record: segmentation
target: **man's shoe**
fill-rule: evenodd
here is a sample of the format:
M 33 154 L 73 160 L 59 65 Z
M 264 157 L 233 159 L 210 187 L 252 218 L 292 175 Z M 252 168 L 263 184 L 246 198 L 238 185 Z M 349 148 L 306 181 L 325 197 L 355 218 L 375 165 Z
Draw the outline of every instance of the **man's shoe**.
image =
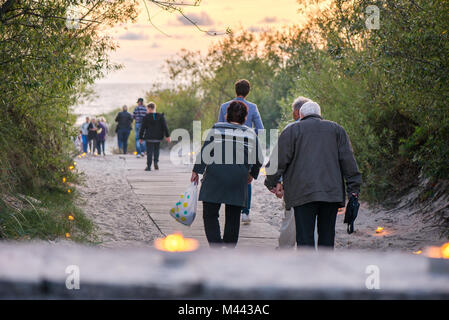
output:
M 137 154 L 136 158 L 140 158 L 140 154 Z
M 146 166 L 145 171 L 151 171 L 151 168 L 147 167 Z
M 242 213 L 242 223 L 245 224 L 249 224 L 251 221 L 251 219 L 250 219 L 248 214 Z
M 154 166 L 155 170 L 159 170 L 159 168 L 158 164 L 155 163 Z

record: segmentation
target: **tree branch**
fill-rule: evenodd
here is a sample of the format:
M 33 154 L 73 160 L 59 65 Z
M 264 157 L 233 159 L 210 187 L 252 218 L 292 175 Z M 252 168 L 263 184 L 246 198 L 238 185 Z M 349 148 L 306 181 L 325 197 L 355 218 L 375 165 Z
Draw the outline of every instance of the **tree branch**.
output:
M 18 0 L 7 0 L 0 8 L 0 21 L 3 21 L 3 17 L 9 12 L 12 7 L 17 1 Z

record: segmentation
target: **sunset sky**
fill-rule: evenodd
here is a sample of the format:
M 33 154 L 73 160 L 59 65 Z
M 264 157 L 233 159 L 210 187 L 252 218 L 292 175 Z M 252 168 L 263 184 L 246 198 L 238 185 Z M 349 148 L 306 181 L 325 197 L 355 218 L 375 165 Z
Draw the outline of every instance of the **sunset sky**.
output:
M 125 69 L 109 75 L 99 83 L 150 83 L 163 77 L 160 68 L 166 59 L 174 55 L 183 48 L 205 52 L 211 43 L 218 40 L 224 36 L 210 36 L 199 31 L 180 15 L 176 13 L 171 13 L 164 11 L 147 1 L 153 22 L 157 27 L 170 36 L 165 35 L 152 26 L 149 20 L 144 6 L 140 5 L 140 13 L 137 22 L 119 26 L 109 31 L 118 42 L 120 48 L 110 55 L 113 61 L 125 65 Z M 211 30 L 223 32 L 229 27 L 234 30 L 244 28 L 256 32 L 268 28 L 279 28 L 283 26 L 300 23 L 304 19 L 298 12 L 299 6 L 296 0 L 203 0 L 199 7 L 187 7 L 184 12 L 205 30 Z

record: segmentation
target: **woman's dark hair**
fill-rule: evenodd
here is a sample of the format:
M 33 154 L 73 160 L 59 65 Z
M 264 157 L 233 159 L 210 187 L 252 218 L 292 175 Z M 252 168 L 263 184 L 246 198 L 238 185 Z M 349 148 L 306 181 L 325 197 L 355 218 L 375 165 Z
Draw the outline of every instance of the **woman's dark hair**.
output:
M 250 90 L 250 84 L 248 80 L 244 79 L 240 80 L 239 80 L 235 83 L 235 87 L 236 95 L 239 96 L 245 97 L 249 94 Z
M 236 122 L 240 124 L 244 123 L 248 114 L 248 108 L 246 104 L 240 101 L 232 101 L 228 107 L 227 109 L 227 113 L 226 120 L 229 122 Z

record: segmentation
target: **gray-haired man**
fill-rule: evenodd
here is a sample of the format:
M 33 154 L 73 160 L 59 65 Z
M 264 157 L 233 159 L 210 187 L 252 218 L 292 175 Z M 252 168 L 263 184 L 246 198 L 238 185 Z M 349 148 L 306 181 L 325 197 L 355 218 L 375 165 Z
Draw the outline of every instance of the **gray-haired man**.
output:
M 346 192 L 350 195 L 358 196 L 361 183 L 361 175 L 358 169 L 348 135 L 342 127 L 334 122 L 323 120 L 321 116 L 321 110 L 318 104 L 314 102 L 306 102 L 300 109 L 300 122 L 292 123 L 285 128 L 279 137 L 277 161 L 278 167 L 275 174 L 266 176 L 265 184 L 268 189 L 277 192 L 284 192 L 285 203 L 287 208 L 294 208 L 296 229 L 296 241 L 298 246 L 315 246 L 314 232 L 316 222 L 318 227 L 318 246 L 333 247 L 335 239 L 335 225 L 338 208 L 345 205 L 345 194 L 344 179 L 346 183 Z
M 279 248 L 291 248 L 295 247 L 296 243 L 296 230 L 294 214 L 292 208 L 287 208 L 284 203 L 285 210 L 284 212 L 284 216 L 281 222 L 280 230 L 279 243 Z M 300 121 L 300 109 L 303 105 L 311 100 L 305 97 L 299 96 L 292 104 L 292 116 L 295 122 Z M 282 198 L 283 194 L 283 190 L 273 190 L 277 197 Z

